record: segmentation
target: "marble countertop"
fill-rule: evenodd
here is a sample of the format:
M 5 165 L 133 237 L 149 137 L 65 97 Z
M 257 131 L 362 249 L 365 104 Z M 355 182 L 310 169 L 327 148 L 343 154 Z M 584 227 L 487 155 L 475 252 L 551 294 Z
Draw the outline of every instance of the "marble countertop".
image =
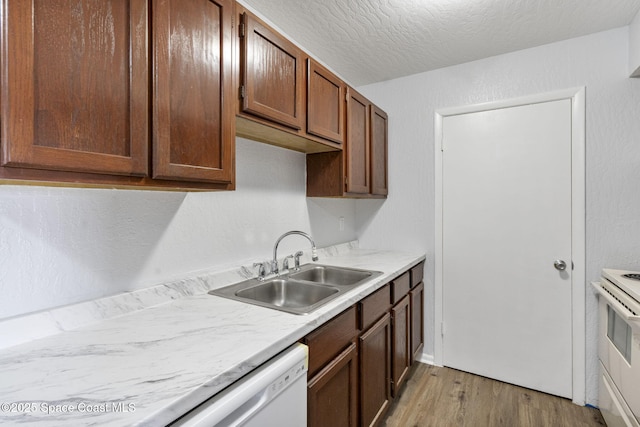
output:
M 226 274 L 214 284 L 199 277 L 195 288 L 177 297 L 171 291 L 163 302 L 22 343 L 0 350 L 0 422 L 18 425 L 150 425 L 165 425 L 212 396 L 286 348 L 357 301 L 384 285 L 404 271 L 425 259 L 423 254 L 358 249 L 350 247 L 346 250 L 321 252 L 321 264 L 376 270 L 385 273 L 344 294 L 309 315 L 295 315 L 209 295 L 205 291 L 242 280 L 246 273 Z M 4 325 L 4 331 L 21 324 L 32 324 L 33 320 L 19 319 Z M 159 302 L 156 288 L 154 302 Z

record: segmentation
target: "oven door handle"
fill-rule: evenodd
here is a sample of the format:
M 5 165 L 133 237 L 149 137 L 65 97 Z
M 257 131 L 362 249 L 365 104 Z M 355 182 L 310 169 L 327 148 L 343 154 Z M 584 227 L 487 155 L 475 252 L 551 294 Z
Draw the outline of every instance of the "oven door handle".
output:
M 600 297 L 603 297 L 610 306 L 620 315 L 626 320 L 630 322 L 640 322 L 640 316 L 635 314 L 628 308 L 607 291 L 601 284 L 596 282 L 592 282 L 592 286 L 596 289 Z M 640 308 L 636 307 L 631 307 L 639 312 L 640 312 Z

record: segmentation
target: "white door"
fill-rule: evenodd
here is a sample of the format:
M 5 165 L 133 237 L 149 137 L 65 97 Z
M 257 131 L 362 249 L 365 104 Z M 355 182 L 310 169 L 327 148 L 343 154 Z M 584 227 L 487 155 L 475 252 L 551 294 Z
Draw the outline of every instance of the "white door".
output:
M 553 101 L 450 116 L 443 118 L 442 190 L 443 245 L 442 249 L 443 335 L 443 363 L 447 366 L 564 397 L 572 397 L 571 210 L 571 99 Z M 553 266 L 556 260 L 563 260 L 568 267 L 562 272 Z

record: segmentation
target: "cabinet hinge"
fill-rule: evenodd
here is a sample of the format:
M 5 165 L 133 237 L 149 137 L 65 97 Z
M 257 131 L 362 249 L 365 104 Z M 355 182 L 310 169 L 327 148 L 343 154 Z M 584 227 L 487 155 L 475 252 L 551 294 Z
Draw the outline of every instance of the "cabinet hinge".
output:
M 245 25 L 244 23 L 240 23 L 238 27 L 239 29 L 239 37 L 243 38 L 244 36 L 245 38 Z
M 246 90 L 244 85 L 243 84 L 240 88 L 240 94 L 241 98 L 243 98 L 244 99 L 246 95 Z

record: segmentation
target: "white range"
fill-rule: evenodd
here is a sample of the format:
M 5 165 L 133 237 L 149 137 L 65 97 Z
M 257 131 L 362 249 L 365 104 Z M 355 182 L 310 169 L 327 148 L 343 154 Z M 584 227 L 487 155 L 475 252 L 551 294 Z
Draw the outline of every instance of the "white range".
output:
M 599 406 L 608 427 L 640 427 L 640 272 L 603 269 L 601 281 L 593 284 L 599 294 L 599 318 L 598 353 L 600 361 L 599 390 Z

